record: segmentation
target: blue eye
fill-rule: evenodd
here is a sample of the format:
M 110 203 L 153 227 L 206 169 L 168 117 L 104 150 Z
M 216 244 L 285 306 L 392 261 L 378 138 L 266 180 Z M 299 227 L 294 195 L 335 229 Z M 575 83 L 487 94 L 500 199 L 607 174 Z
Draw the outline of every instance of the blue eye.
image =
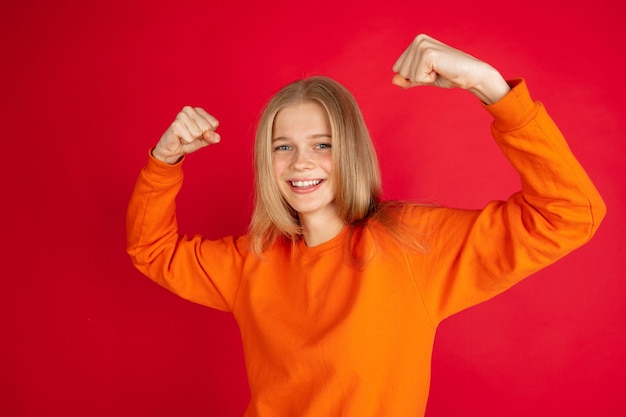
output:
M 322 144 L 318 144 L 317 147 L 319 149 L 328 149 L 332 148 L 332 145 L 328 143 L 320 143 Z
M 275 146 L 274 151 L 287 151 L 291 149 L 288 145 L 280 145 L 276 147 Z

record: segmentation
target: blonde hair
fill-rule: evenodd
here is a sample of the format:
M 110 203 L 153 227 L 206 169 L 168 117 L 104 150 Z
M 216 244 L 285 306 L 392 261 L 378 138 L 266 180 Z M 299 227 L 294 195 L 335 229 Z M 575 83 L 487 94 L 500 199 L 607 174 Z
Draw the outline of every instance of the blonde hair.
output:
M 333 174 L 337 187 L 335 201 L 340 216 L 347 225 L 364 225 L 366 221 L 375 214 L 377 218 L 381 217 L 381 223 L 395 223 L 385 221 L 384 208 L 388 204 L 381 204 L 381 176 L 378 161 L 374 147 L 357 102 L 349 91 L 339 83 L 322 75 L 293 82 L 282 88 L 265 106 L 257 126 L 254 148 L 255 190 L 255 203 L 249 230 L 252 251 L 259 255 L 280 237 L 285 237 L 294 241 L 302 237 L 297 214 L 282 197 L 274 178 L 272 168 L 272 148 L 271 144 L 274 121 L 279 111 L 286 107 L 304 102 L 314 102 L 319 104 L 326 110 L 331 128 L 332 141 Z

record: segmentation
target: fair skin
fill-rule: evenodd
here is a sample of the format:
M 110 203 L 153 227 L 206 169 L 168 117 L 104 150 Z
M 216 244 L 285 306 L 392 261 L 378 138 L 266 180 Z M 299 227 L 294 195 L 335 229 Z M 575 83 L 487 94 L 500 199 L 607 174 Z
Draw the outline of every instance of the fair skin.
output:
M 442 88 L 459 88 L 468 90 L 486 104 L 492 104 L 498 101 L 508 93 L 509 86 L 497 70 L 488 64 L 473 57 L 461 51 L 444 44 L 426 35 L 419 35 L 399 57 L 393 67 L 395 74 L 391 83 L 402 88 L 407 88 L 430 85 Z
M 326 111 L 320 104 L 312 102 L 302 102 L 282 109 L 277 114 L 274 122 L 272 140 L 272 166 L 276 182 L 284 199 L 298 214 L 304 240 L 308 246 L 315 246 L 331 239 L 343 228 L 345 222 L 339 217 L 335 202 L 335 186 L 332 175 L 332 144 L 331 129 Z
M 334 187 L 331 176 L 332 168 L 330 148 L 319 144 L 332 144 L 327 115 L 318 104 L 307 102 L 283 108 L 277 116 L 274 124 L 273 169 L 275 178 L 284 198 L 299 214 L 305 241 L 309 246 L 315 246 L 331 239 L 339 233 L 343 225 L 334 205 Z M 509 86 L 497 70 L 488 64 L 426 35 L 419 35 L 399 57 L 393 67 L 393 84 L 404 89 L 429 85 L 444 88 L 461 88 L 469 91 L 486 104 L 494 104 L 508 93 Z M 217 119 L 201 108 L 187 106 L 179 113 L 174 121 L 162 136 L 152 152 L 155 158 L 169 164 L 177 163 L 183 156 L 220 141 L 220 137 L 216 130 L 219 124 Z M 295 180 L 314 180 L 316 184 L 296 188 L 289 182 Z M 286 147 L 278 147 L 284 143 Z

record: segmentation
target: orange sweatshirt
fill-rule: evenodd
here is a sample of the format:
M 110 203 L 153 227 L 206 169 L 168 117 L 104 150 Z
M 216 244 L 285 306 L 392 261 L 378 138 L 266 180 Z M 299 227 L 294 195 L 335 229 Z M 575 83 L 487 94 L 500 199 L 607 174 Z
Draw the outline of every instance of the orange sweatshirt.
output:
M 151 158 L 140 174 L 128 211 L 128 251 L 136 267 L 159 284 L 188 300 L 233 313 L 241 332 L 251 396 L 245 416 L 356 416 L 423 416 L 429 391 L 431 355 L 436 328 L 444 318 L 504 291 L 523 278 L 563 256 L 591 238 L 605 214 L 605 204 L 541 104 L 532 101 L 523 81 L 516 81 L 513 90 L 499 102 L 485 107 L 495 118 L 491 129 L 498 145 L 521 176 L 522 190 L 505 201 L 493 201 L 481 210 L 462 210 L 436 207 L 404 206 L 398 213 L 427 245 L 426 252 L 415 252 L 399 246 L 381 225 L 371 222 L 365 232 L 353 241 L 354 249 L 368 259 L 362 267 L 353 267 L 346 249 L 347 227 L 334 239 L 316 247 L 307 247 L 301 242 L 279 241 L 265 252 L 265 261 L 248 252 L 248 236 L 228 237 L 216 241 L 178 235 L 174 201 L 183 181 L 181 164 L 170 166 Z

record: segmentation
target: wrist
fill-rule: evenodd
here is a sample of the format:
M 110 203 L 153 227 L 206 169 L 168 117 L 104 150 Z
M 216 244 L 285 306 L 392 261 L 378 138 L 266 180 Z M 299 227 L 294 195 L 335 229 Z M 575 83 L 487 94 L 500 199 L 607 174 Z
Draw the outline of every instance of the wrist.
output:
M 177 163 L 181 160 L 183 156 L 179 156 L 165 155 L 159 152 L 158 147 L 154 147 L 150 152 L 153 157 L 158 160 L 164 163 L 171 165 L 173 165 Z
M 485 71 L 485 76 L 471 88 L 469 90 L 483 102 L 488 105 L 494 104 L 505 96 L 510 90 L 509 85 L 499 72 L 490 65 L 488 71 Z

